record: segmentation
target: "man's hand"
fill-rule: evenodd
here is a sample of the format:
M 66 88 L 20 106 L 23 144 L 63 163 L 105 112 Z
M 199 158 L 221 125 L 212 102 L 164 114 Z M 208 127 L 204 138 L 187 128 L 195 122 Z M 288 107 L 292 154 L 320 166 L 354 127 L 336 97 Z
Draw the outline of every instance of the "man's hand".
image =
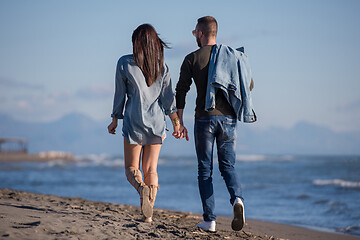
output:
M 183 126 L 182 137 L 185 137 L 186 141 L 189 141 L 188 132 L 186 128 L 182 125 Z
M 183 123 L 183 109 L 178 109 L 177 114 L 177 115 L 180 120 L 180 125 L 181 123 L 180 130 L 180 135 L 179 133 L 176 137 L 175 135 L 173 136 L 179 139 L 181 139 L 185 137 L 186 140 L 189 141 L 188 132 L 186 128 Z

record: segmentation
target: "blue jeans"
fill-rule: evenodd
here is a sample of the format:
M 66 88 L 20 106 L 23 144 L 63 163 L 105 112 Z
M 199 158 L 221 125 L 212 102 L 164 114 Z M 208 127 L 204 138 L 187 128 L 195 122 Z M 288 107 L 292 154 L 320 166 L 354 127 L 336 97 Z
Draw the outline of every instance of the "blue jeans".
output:
M 203 217 L 205 221 L 216 221 L 216 216 L 214 213 L 215 203 L 212 180 L 213 166 L 213 153 L 214 143 L 216 139 L 219 169 L 224 180 L 230 196 L 230 202 L 232 205 L 237 196 L 242 199 L 241 189 L 234 166 L 236 158 L 235 148 L 236 138 L 236 118 L 229 116 L 206 116 L 195 118 L 194 134 L 195 136 L 195 144 L 198 161 L 198 180 L 199 190 L 203 207 Z

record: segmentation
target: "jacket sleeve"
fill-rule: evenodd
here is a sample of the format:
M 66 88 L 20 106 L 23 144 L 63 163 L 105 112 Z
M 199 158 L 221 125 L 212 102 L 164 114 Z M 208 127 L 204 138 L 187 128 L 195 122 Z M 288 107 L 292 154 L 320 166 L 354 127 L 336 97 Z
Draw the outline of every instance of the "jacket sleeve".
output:
M 168 115 L 176 112 L 177 111 L 176 106 L 175 96 L 174 92 L 172 88 L 172 84 L 169 70 L 167 65 L 165 65 L 164 70 L 163 84 L 160 96 L 160 101 L 164 110 L 165 114 Z
M 124 106 L 126 98 L 126 89 L 125 78 L 122 64 L 121 63 L 120 59 L 117 64 L 116 72 L 115 77 L 115 91 L 113 105 L 113 111 L 111 115 L 111 117 L 113 117 L 118 119 L 122 119 L 124 118 L 123 114 Z
M 240 72 L 241 72 L 240 76 L 241 82 L 240 87 L 241 95 L 243 102 L 241 111 L 243 116 L 243 121 L 246 123 L 252 123 L 258 120 L 257 119 L 255 112 L 253 108 L 251 93 L 253 83 L 251 71 L 249 63 L 246 55 L 242 54 L 240 60 Z

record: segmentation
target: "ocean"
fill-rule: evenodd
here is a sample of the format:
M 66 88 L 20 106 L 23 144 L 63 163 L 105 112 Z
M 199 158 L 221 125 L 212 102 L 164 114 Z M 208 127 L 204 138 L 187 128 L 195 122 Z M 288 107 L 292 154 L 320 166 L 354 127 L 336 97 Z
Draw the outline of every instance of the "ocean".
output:
M 238 155 L 236 167 L 240 180 L 245 201 L 245 213 L 247 218 L 290 224 L 323 231 L 338 232 L 349 234 L 360 235 L 360 156 L 310 156 L 288 155 L 279 156 L 269 155 Z M 67 162 L 60 159 L 44 163 L 0 163 L 0 188 L 7 188 L 45 194 L 51 194 L 70 197 L 79 197 L 90 200 L 136 205 L 140 205 L 137 193 L 127 181 L 124 172 L 124 162 L 122 156 L 96 155 L 87 156 L 77 156 L 75 162 Z M 203 212 L 197 186 L 197 161 L 195 156 L 187 157 L 160 156 L 158 168 L 160 189 L 154 207 L 159 208 L 199 213 Z M 229 200 L 229 195 L 218 169 L 218 165 L 215 161 L 213 179 L 216 203 L 216 215 L 232 216 L 232 210 Z

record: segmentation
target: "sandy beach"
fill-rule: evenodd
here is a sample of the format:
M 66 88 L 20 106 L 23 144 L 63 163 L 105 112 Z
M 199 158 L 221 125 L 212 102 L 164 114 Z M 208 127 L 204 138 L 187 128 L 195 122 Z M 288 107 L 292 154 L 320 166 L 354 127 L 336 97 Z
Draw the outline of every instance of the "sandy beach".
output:
M 217 233 L 209 233 L 198 229 L 195 225 L 202 220 L 201 215 L 183 212 L 158 209 L 154 210 L 154 223 L 142 223 L 139 207 L 119 204 L 90 201 L 79 198 L 72 198 L 38 194 L 6 189 L 0 189 L 0 239 L 270 239 L 278 239 L 307 240 L 312 239 L 341 240 L 360 239 L 360 237 L 315 231 L 298 227 L 255 220 L 248 220 L 244 229 L 238 232 L 232 231 L 230 227 L 231 217 L 217 217 Z

